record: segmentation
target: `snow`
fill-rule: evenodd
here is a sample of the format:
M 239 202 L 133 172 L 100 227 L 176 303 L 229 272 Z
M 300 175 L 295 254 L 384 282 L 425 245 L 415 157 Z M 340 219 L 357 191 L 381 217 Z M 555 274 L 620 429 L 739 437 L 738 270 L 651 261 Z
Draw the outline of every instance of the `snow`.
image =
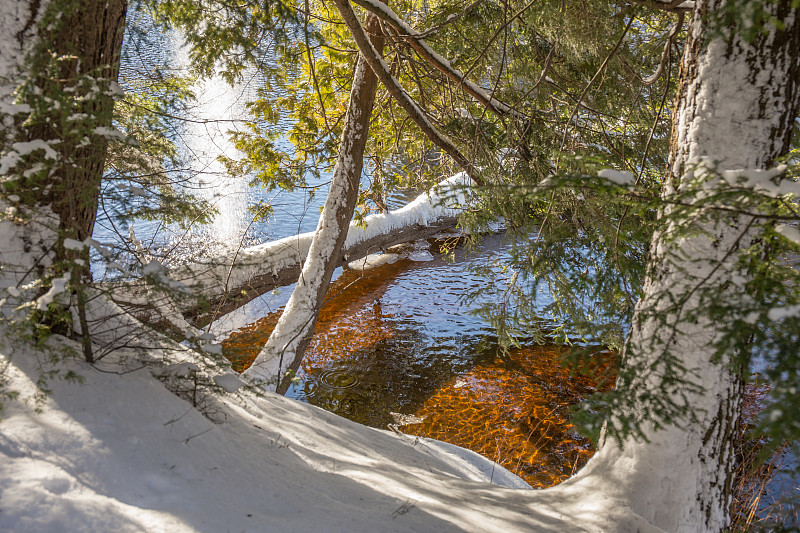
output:
M 795 317 L 800 315 L 800 305 L 792 305 L 794 306 L 782 307 L 776 307 L 769 310 L 767 315 L 770 321 L 778 321 L 788 317 Z
M 102 136 L 110 140 L 126 141 L 127 137 L 124 133 L 114 128 L 110 127 L 98 126 L 92 131 L 97 135 Z
M 230 374 L 219 375 L 212 378 L 215 384 L 223 389 L 229 393 L 233 393 L 246 384 L 239 379 L 238 375 L 232 373 L 228 373 Z
M 786 164 L 782 164 L 770 169 L 745 169 L 725 170 L 721 172 L 722 177 L 729 185 L 748 188 L 765 195 L 775 198 L 786 195 L 800 196 L 800 183 L 792 179 L 783 179 L 788 169 Z M 707 158 L 702 158 L 699 164 L 710 169 L 715 168 L 715 164 Z
M 421 240 L 413 243 L 413 249 L 408 255 L 408 259 L 412 261 L 419 262 L 424 262 L 433 261 L 434 259 L 433 255 L 429 252 L 430 244 L 425 240 Z
M 7 80 L 12 81 L 18 76 L 20 67 L 25 54 L 31 43 L 32 39 L 23 39 L 22 42 L 14 38 L 0 39 L 0 83 Z M 24 23 L 29 17 L 28 2 L 1 2 L 0 7 L 0 29 L 4 36 L 15 35 L 24 28 Z M 10 111 L 8 107 L 11 103 L 7 97 L 11 93 L 10 86 L 0 86 L 0 103 L 5 107 L 0 107 L 0 113 L 5 113 Z M 30 36 L 27 31 L 25 37 Z
M 66 286 L 70 278 L 70 274 L 66 274 L 63 276 L 52 280 L 50 289 L 43 295 L 37 299 L 37 309 L 42 311 L 47 310 L 47 306 L 53 302 L 56 297 L 66 291 Z
M 365 220 L 366 228 L 351 225 L 344 247 L 349 247 L 372 237 L 390 232 L 391 230 L 409 226 L 415 224 L 422 226 L 427 226 L 441 218 L 455 216 L 461 213 L 461 205 L 466 201 L 463 189 L 471 184 L 469 178 L 462 172 L 442 181 L 430 191 L 419 196 L 404 207 L 389 213 L 369 215 Z
M 473 532 L 500 531 L 504 532 L 653 531 L 642 519 L 602 495 L 587 497 L 586 488 L 567 484 L 545 491 L 532 491 L 518 478 L 480 455 L 448 444 L 365 427 L 317 408 L 270 393 L 258 396 L 244 389 L 213 395 L 207 403 L 207 416 L 169 391 L 146 367 L 138 370 L 131 353 L 117 352 L 116 359 L 129 361 L 130 368 L 109 362 L 94 367 L 77 360 L 65 360 L 60 371 L 72 370 L 84 378 L 82 384 L 51 378 L 51 396 L 39 405 L 34 399 L 39 360 L 32 350 L 17 348 L 11 360 L 4 332 L 0 332 L 0 367 L 9 362 L 4 378 L 11 389 L 20 392 L 20 400 L 4 400 L 5 411 L 0 426 L 0 531 L 55 533 L 92 531 L 213 532 L 223 531 L 326 532 Z M 188 358 L 189 351 L 165 347 L 150 354 L 152 359 Z M 200 372 L 201 365 L 186 362 L 167 366 L 175 374 Z M 57 337 L 56 351 L 80 350 L 77 344 Z M 227 375 L 213 380 L 225 390 Z
M 369 270 L 385 264 L 390 264 L 396 262 L 400 256 L 394 253 L 376 253 L 368 255 L 361 259 L 348 263 L 347 267 L 352 270 Z
M 65 249 L 69 250 L 78 251 L 83 250 L 88 244 L 82 241 L 80 241 L 70 238 L 65 238 L 63 241 L 63 245 Z
M 222 256 L 178 267 L 167 273 L 170 280 L 181 280 L 210 296 L 223 294 L 226 290 L 242 285 L 255 276 L 269 272 L 276 272 L 306 259 L 315 232 L 309 232 L 243 249 L 234 255 Z M 457 216 L 466 200 L 463 189 L 471 183 L 465 173 L 459 173 L 441 182 L 430 191 L 421 195 L 404 207 L 384 214 L 374 214 L 366 217 L 361 225 L 351 221 L 344 246 L 345 249 L 393 230 L 414 225 L 427 226 L 442 218 Z M 323 226 L 336 221 L 320 221 Z
M 791 241 L 796 244 L 800 244 L 800 231 L 797 227 L 784 224 L 779 224 L 775 226 L 775 231 L 780 234 L 787 239 Z
M 171 365 L 170 365 L 153 372 L 154 375 L 161 376 L 187 377 L 193 372 L 197 372 L 201 370 L 200 366 L 194 363 L 183 362 Z
M 409 254 L 408 257 L 409 260 L 417 262 L 427 262 L 435 260 L 433 256 L 429 251 L 425 250 L 421 250 L 419 251 L 415 251 Z
M 141 272 L 143 276 L 151 276 L 158 280 L 163 285 L 180 292 L 188 293 L 190 290 L 185 284 L 178 281 L 173 280 L 169 277 L 167 269 L 158 260 L 152 259 L 142 266 Z
M 10 171 L 20 162 L 22 157 L 38 150 L 44 151 L 44 158 L 52 160 L 57 160 L 59 156 L 57 152 L 52 148 L 51 144 L 41 139 L 35 139 L 35 140 L 23 142 L 16 142 L 11 144 L 11 149 L 4 154 L 0 159 L 0 176 L 6 175 Z
M 598 172 L 599 177 L 610 181 L 616 184 L 624 186 L 633 185 L 635 181 L 635 176 L 631 172 L 625 171 L 620 171 L 608 168 L 609 169 L 603 169 Z

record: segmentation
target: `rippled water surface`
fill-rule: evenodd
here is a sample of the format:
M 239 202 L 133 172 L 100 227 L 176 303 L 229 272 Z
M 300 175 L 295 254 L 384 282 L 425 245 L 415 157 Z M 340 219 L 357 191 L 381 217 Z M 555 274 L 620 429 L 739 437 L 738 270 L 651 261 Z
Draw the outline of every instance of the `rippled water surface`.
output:
M 479 302 L 467 306 L 462 297 L 487 282 L 471 272 L 476 264 L 485 266 L 508 253 L 501 236 L 488 237 L 478 253 L 468 255 L 458 247 L 451 260 L 442 257 L 433 241 L 433 261 L 416 262 L 406 259 L 365 272 L 346 271 L 335 281 L 318 322 L 314 337 L 288 395 L 368 425 L 437 438 L 467 447 L 505 465 L 535 486 L 545 486 L 563 479 L 585 462 L 591 452 L 588 442 L 577 435 L 567 421 L 569 406 L 594 388 L 583 378 L 572 378 L 557 362 L 564 348 L 528 346 L 512 352 L 506 360 L 500 360 L 492 327 L 471 313 Z M 238 86 L 231 88 L 218 79 L 199 81 L 193 91 L 199 96 L 186 113 L 187 121 L 175 121 L 173 134 L 190 175 L 189 186 L 220 210 L 213 222 L 186 233 L 140 221 L 133 225 L 138 237 L 154 244 L 183 241 L 190 244 L 186 253 L 214 254 L 240 246 L 313 230 L 327 189 L 324 176 L 313 200 L 303 189 L 293 193 L 272 193 L 250 188 L 245 181 L 228 178 L 217 156 L 238 157 L 226 131 L 241 127 L 239 120 L 246 117 L 245 105 L 261 82 L 257 76 L 247 74 Z M 278 307 L 291 288 L 286 288 L 276 297 L 264 296 L 237 315 L 241 323 L 251 322 L 225 342 L 225 352 L 239 370 L 249 364 L 268 337 L 278 317 Z M 138 49 L 123 67 L 123 80 L 137 78 L 150 66 L 180 68 L 188 62 L 178 34 L 157 37 L 158 47 Z M 273 205 L 274 217 L 252 225 L 248 207 L 261 200 Z M 114 239 L 117 231 L 101 218 L 98 237 Z M 400 195 L 390 199 L 391 207 L 400 207 L 408 197 Z M 227 317 L 221 331 L 235 320 Z
M 475 450 L 516 472 L 534 486 L 547 486 L 565 479 L 591 456 L 590 442 L 579 436 L 568 422 L 569 406 L 593 390 L 596 385 L 586 378 L 573 376 L 557 362 L 566 349 L 559 346 L 527 346 L 512 352 L 507 360 L 500 360 L 492 327 L 471 313 L 473 308 L 462 303 L 465 294 L 486 281 L 472 273 L 471 268 L 477 262 L 484 264 L 507 251 L 501 236 L 490 237 L 478 255 L 468 255 L 458 248 L 452 261 L 436 253 L 430 262 L 403 260 L 364 272 L 346 271 L 334 284 L 319 319 L 312 342 L 288 396 L 308 402 L 364 424 L 385 429 L 390 423 L 405 433 L 441 439 Z M 277 321 L 278 313 L 273 313 L 235 333 L 225 344 L 225 353 L 240 371 L 252 361 Z

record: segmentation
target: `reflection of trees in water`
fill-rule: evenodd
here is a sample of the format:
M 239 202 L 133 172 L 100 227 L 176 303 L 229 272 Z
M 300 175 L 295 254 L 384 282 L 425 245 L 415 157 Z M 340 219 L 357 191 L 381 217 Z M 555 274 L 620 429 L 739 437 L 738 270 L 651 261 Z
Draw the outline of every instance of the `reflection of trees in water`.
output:
M 536 487 L 550 486 L 564 480 L 584 464 L 593 453 L 589 440 L 580 436 L 569 422 L 571 406 L 595 389 L 595 383 L 587 377 L 574 375 L 559 361 L 568 348 L 557 346 L 534 346 L 512 351 L 508 359 L 499 359 L 496 339 L 473 336 L 456 339 L 437 339 L 406 327 L 393 336 L 334 360 L 322 358 L 304 366 L 302 394 L 309 403 L 370 426 L 383 427 L 394 421 L 391 413 L 416 414 L 423 422 L 403 426 L 406 433 L 442 440 L 468 448 L 498 462 Z M 603 364 L 608 364 L 608 354 L 603 354 Z
M 347 271 L 332 285 L 312 340 L 289 395 L 365 425 L 382 428 L 395 421 L 391 412 L 425 417 L 422 423 L 404 426 L 402 431 L 446 441 L 468 448 L 499 462 L 535 486 L 549 486 L 565 478 L 584 463 L 592 453 L 589 442 L 578 435 L 569 423 L 569 406 L 593 390 L 595 385 L 585 378 L 573 376 L 558 361 L 566 348 L 534 346 L 513 351 L 501 360 L 497 337 L 463 325 L 457 311 L 458 299 L 439 298 L 434 302 L 418 291 L 414 300 L 406 300 L 410 286 L 462 284 L 470 282 L 463 276 L 453 276 L 453 264 L 424 264 L 402 261 L 362 273 Z M 264 344 L 278 317 L 277 312 L 235 334 L 225 345 L 228 357 L 249 364 Z M 427 313 L 446 313 L 448 322 L 435 322 L 446 329 L 432 335 Z
M 471 282 L 459 269 L 466 266 L 438 261 L 431 263 L 399 262 L 364 272 L 347 271 L 333 284 L 294 384 L 287 394 L 365 425 L 382 428 L 395 421 L 391 412 L 425 417 L 422 423 L 404 426 L 402 431 L 447 441 L 474 450 L 516 472 L 536 487 L 557 483 L 583 464 L 592 453 L 588 441 L 578 436 L 569 423 L 569 406 L 590 392 L 595 385 L 584 378 L 572 376 L 558 361 L 565 348 L 533 346 L 514 351 L 501 359 L 497 336 L 486 334 L 487 327 L 475 327 L 469 318 L 462 318 L 458 297 L 442 296 Z M 233 335 L 225 345 L 227 355 L 238 363 L 237 370 L 249 364 L 264 344 L 278 317 L 277 312 Z M 418 287 L 438 291 L 435 301 Z
M 423 419 L 421 423 L 405 426 L 404 430 L 410 433 L 446 441 L 473 450 L 501 464 L 524 479 L 534 487 L 545 487 L 559 483 L 583 466 L 593 452 L 590 441 L 578 434 L 569 422 L 571 406 L 593 390 L 595 385 L 589 378 L 573 374 L 559 361 L 568 349 L 562 346 L 533 346 L 511 351 L 507 360 L 495 359 L 482 362 L 441 386 L 415 413 Z

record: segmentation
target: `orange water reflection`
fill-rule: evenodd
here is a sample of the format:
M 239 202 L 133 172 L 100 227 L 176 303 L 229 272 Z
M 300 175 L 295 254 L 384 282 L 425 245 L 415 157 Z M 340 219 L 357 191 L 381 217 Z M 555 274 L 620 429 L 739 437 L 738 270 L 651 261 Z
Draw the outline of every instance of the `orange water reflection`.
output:
M 535 488 L 551 486 L 564 480 L 584 465 L 594 451 L 589 440 L 579 435 L 569 421 L 569 407 L 595 389 L 594 383 L 585 376 L 573 375 L 559 362 L 568 350 L 562 346 L 533 346 L 512 351 L 508 360 L 479 366 L 439 389 L 416 414 L 424 419 L 421 423 L 404 426 L 404 431 L 417 435 L 439 439 L 468 448 L 494 460 L 524 479 Z
M 392 328 L 386 321 L 381 309 L 380 296 L 394 277 L 406 269 L 409 262 L 404 260 L 363 272 L 347 270 L 330 286 L 327 300 L 321 311 L 316 324 L 314 336 L 307 349 L 300 372 L 306 372 L 315 367 L 323 366 L 335 359 L 345 359 L 356 351 L 368 348 L 378 342 L 393 336 Z M 280 316 L 278 310 L 232 334 L 223 344 L 224 355 L 232 362 L 234 370 L 241 372 L 250 366 L 274 328 Z
M 498 462 L 536 487 L 546 487 L 562 481 L 583 465 L 594 452 L 590 442 L 579 435 L 569 423 L 569 407 L 594 390 L 596 383 L 583 375 L 573 375 L 559 362 L 568 348 L 561 346 L 530 346 L 512 351 L 506 360 L 486 357 L 427 388 L 412 386 L 418 396 L 409 401 L 413 414 L 423 418 L 422 422 L 399 427 L 403 432 L 442 440 L 468 448 Z M 408 261 L 400 261 L 365 273 L 345 272 L 332 286 L 298 375 L 299 379 L 328 372 L 335 388 L 344 390 L 357 385 L 344 374 L 332 375 L 342 364 L 369 366 L 384 356 L 379 347 L 399 335 L 391 316 L 381 309 L 381 297 L 397 276 L 412 267 Z M 239 372 L 249 366 L 267 339 L 280 313 L 274 313 L 234 334 L 223 344 L 224 352 Z M 317 404 L 364 423 L 358 409 L 389 409 L 391 405 L 381 400 L 341 407 L 346 395 L 334 395 Z M 390 396 L 398 394 L 387 381 L 394 377 L 380 372 L 374 381 L 380 381 L 376 394 Z M 598 353 L 595 357 L 604 367 L 610 358 L 607 353 Z

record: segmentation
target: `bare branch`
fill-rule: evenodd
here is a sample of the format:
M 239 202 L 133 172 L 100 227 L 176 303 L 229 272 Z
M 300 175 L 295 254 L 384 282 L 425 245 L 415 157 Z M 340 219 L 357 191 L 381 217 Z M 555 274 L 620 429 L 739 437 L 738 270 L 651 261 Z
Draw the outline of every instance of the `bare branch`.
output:
M 672 12 L 683 13 L 692 11 L 694 8 L 695 2 L 691 0 L 673 0 L 669 1 L 653 0 L 634 0 L 634 2 L 655 9 Z
M 361 53 L 371 68 L 384 86 L 428 138 L 452 158 L 468 175 L 477 185 L 485 184 L 474 164 L 463 155 L 449 138 L 437 130 L 427 117 L 424 111 L 402 87 L 397 79 L 391 75 L 389 66 L 370 42 L 360 22 L 354 12 L 348 0 L 333 0 L 355 40 Z
M 639 77 L 642 83 L 647 85 L 651 85 L 662 75 L 667 58 L 670 54 L 671 47 L 673 46 L 675 38 L 684 21 L 684 13 L 679 11 L 679 17 L 677 21 L 670 30 L 667 41 L 665 44 L 659 64 L 655 72 L 650 76 L 646 78 Z
M 437 53 L 422 39 L 422 35 L 404 21 L 390 8 L 379 0 L 352 0 L 358 5 L 379 17 L 393 27 L 406 42 L 424 59 L 451 79 L 459 83 L 463 90 L 472 96 L 479 102 L 498 116 L 510 115 L 522 120 L 527 120 L 526 116 L 520 113 L 507 104 L 493 97 L 481 87 L 468 79 L 462 72 L 452 66 L 449 61 Z
M 475 7 L 482 3 L 485 0 L 476 0 L 463 9 L 463 10 L 456 14 L 450 15 L 445 22 L 439 25 L 430 28 L 419 33 L 417 37 L 420 38 L 425 38 L 435 33 L 443 27 L 450 24 L 463 17 L 467 13 Z

